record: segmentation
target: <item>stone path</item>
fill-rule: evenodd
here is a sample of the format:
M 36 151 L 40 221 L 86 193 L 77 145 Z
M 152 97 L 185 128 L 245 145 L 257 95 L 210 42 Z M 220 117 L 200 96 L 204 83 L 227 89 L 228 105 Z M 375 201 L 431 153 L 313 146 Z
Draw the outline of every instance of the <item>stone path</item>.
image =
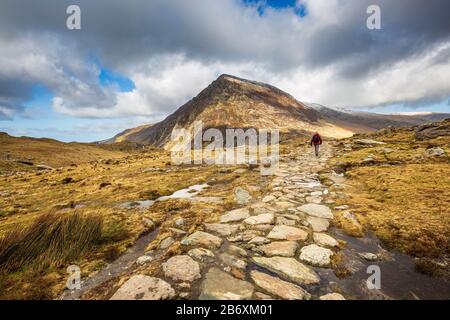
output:
M 172 298 L 209 299 L 345 299 L 342 295 L 332 291 L 322 296 L 314 296 L 310 290 L 311 286 L 317 286 L 321 281 L 318 268 L 329 268 L 333 255 L 339 250 L 337 241 L 327 233 L 333 213 L 325 203 L 328 190 L 318 179 L 318 173 L 324 166 L 330 155 L 330 148 L 323 146 L 320 159 L 314 156 L 312 150 L 298 149 L 296 153 L 283 156 L 278 169 L 269 187 L 270 191 L 259 199 L 253 199 L 243 185 L 235 190 L 235 208 L 225 213 L 214 222 L 204 224 L 204 231 L 196 231 L 185 236 L 181 242 L 186 254 L 172 257 L 162 264 L 162 275 L 158 278 L 141 275 L 134 275 L 119 288 L 112 298 L 137 299 L 168 299 Z M 179 287 L 192 288 L 196 287 L 198 291 L 186 292 L 176 292 Z

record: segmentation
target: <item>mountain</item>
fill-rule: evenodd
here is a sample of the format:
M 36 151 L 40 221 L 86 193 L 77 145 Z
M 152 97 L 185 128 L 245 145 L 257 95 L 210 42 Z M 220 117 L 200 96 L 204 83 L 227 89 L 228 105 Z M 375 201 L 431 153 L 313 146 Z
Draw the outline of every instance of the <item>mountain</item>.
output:
M 108 143 L 126 141 L 145 143 L 161 147 L 168 147 L 173 129 L 181 128 L 192 129 L 194 121 L 202 121 L 204 130 L 211 128 L 243 128 L 278 129 L 282 132 L 296 131 L 306 133 L 317 131 L 324 136 L 338 138 L 349 137 L 355 133 L 371 131 L 388 126 L 398 127 L 418 124 L 428 121 L 417 116 L 385 115 L 366 113 L 349 113 L 328 108 L 320 105 L 300 102 L 287 93 L 273 86 L 259 82 L 242 79 L 231 75 L 224 74 L 219 77 L 192 99 L 162 121 L 153 125 L 149 125 L 127 130 L 111 139 L 106 141 Z

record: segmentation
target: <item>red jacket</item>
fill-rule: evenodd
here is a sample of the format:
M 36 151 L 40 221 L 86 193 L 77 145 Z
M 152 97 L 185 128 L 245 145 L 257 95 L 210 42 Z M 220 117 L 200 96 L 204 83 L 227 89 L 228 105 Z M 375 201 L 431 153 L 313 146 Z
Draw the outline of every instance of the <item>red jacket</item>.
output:
M 321 145 L 322 143 L 322 139 L 320 135 L 318 134 L 314 134 L 312 138 L 310 143 L 312 147 L 313 143 L 315 145 Z

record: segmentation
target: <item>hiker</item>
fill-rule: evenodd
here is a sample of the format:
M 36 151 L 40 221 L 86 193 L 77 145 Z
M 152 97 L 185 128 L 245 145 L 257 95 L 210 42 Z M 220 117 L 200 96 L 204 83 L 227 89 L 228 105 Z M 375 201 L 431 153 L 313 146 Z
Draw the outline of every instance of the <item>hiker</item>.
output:
M 310 144 L 312 147 L 314 144 L 315 152 L 316 157 L 320 156 L 319 155 L 319 148 L 322 143 L 322 139 L 318 132 L 315 132 L 315 133 L 312 138 Z

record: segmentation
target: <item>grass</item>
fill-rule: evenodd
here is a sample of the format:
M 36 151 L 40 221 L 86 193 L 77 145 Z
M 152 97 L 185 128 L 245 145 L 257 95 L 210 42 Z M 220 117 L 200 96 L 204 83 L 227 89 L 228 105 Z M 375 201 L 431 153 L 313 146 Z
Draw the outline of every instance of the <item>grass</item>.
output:
M 343 191 L 348 197 L 336 198 L 336 205 L 349 205 L 352 213 L 357 217 L 363 228 L 362 230 L 342 218 L 342 211 L 337 213 L 337 222 L 349 235 L 361 236 L 366 230 L 373 230 L 388 248 L 402 251 L 416 258 L 418 270 L 434 275 L 448 275 L 444 264 L 449 262 L 450 252 L 450 169 L 448 157 L 438 157 L 434 158 L 426 156 L 426 149 L 430 147 L 440 147 L 450 155 L 450 136 L 443 136 L 431 140 L 417 141 L 414 137 L 414 130 L 398 129 L 386 132 L 364 135 L 368 138 L 386 142 L 386 145 L 362 148 L 353 144 L 351 139 L 344 140 L 343 144 L 352 144 L 352 150 L 343 150 L 343 146 L 338 147 L 338 155 L 331 161 L 337 170 L 346 171 L 346 187 Z M 363 159 L 370 155 L 376 160 L 372 163 L 364 163 Z
M 84 216 L 78 213 L 67 215 L 45 214 L 38 217 L 30 226 L 23 229 L 15 230 L 7 232 L 0 240 L 0 270 L 10 272 L 26 267 L 32 266 L 35 270 L 40 270 L 51 267 L 58 267 L 76 259 L 101 239 L 102 220 L 99 216 Z

